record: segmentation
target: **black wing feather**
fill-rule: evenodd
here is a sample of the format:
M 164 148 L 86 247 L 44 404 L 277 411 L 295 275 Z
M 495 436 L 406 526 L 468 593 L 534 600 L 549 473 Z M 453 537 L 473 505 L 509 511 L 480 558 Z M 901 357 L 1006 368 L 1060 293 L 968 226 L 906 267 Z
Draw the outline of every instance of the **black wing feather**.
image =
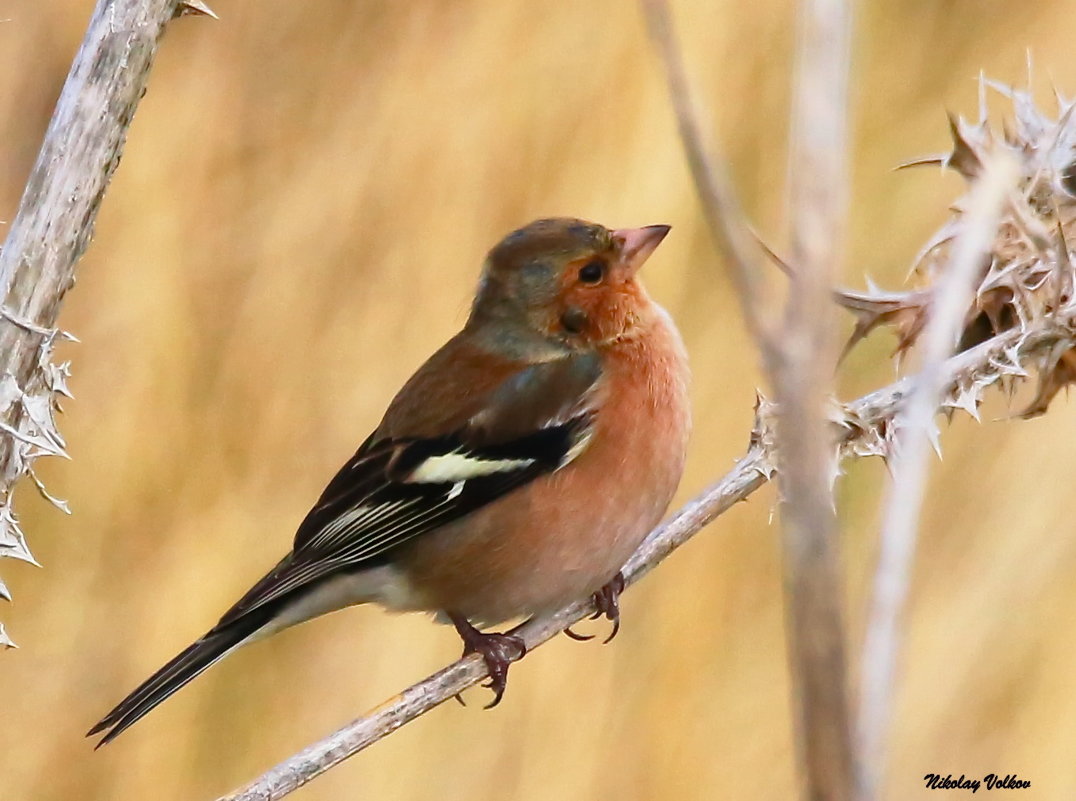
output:
M 88 732 L 87 737 L 105 731 L 104 736 L 94 748 L 98 748 L 110 742 L 154 708 L 222 658 L 271 619 L 277 607 L 271 604 L 262 607 L 255 612 L 236 619 L 226 626 L 219 625 L 173 658 L 134 690 Z
M 367 444 L 337 473 L 319 502 L 302 522 L 296 535 L 294 550 L 223 616 L 217 627 L 229 625 L 244 614 L 337 572 L 372 567 L 388 561 L 392 550 L 420 535 L 470 513 L 543 474 L 555 471 L 588 433 L 592 416 L 586 412 L 556 425 L 551 425 L 513 441 L 470 447 L 463 432 L 444 437 Z M 407 477 L 427 459 L 461 453 L 473 459 L 492 462 L 519 461 L 520 467 L 459 480 L 412 482 Z M 348 515 L 356 517 L 348 524 Z

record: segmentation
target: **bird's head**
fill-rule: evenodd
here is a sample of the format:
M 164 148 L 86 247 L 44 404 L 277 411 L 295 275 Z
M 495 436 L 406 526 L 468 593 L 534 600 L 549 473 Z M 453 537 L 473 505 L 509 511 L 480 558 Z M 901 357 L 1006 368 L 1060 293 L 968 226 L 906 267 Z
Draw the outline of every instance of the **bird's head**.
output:
M 489 252 L 469 324 L 503 329 L 507 335 L 519 332 L 519 327 L 546 340 L 573 348 L 594 347 L 628 335 L 645 314 L 650 302 L 635 274 L 671 229 L 664 224 L 639 228 L 611 230 L 592 222 L 571 218 L 540 219 L 508 235 Z

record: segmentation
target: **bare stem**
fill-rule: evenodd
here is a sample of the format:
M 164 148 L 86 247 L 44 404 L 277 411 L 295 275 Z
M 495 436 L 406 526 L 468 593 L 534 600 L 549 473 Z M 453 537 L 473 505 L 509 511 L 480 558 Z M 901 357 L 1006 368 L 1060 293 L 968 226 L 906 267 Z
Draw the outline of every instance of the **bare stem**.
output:
M 835 306 L 828 300 L 842 255 L 847 201 L 847 105 L 850 41 L 850 10 L 845 0 L 804 0 L 800 6 L 792 115 L 789 172 L 792 274 L 775 384 L 777 405 L 778 476 L 784 551 L 785 619 L 793 692 L 793 719 L 801 769 L 805 780 L 805 798 L 821 801 L 850 801 L 856 795 L 856 762 L 851 734 L 836 518 L 832 486 L 836 475 L 832 429 L 827 419 L 837 354 L 835 331 Z
M 30 473 L 32 460 L 41 453 L 64 454 L 64 445 L 53 420 L 56 394 L 65 392 L 62 369 L 48 363 L 58 333 L 54 327 L 62 299 L 74 281 L 74 267 L 90 240 L 103 195 L 121 157 L 127 131 L 145 89 L 156 50 L 166 24 L 175 15 L 177 0 L 99 0 L 60 96 L 0 256 L 0 419 L 0 551 L 0 555 L 33 561 L 12 507 L 12 492 L 18 479 Z M 9 643 L 0 624 L 0 646 Z M 0 597 L 7 594 L 0 583 Z
M 868 768 L 865 778 L 871 787 L 878 787 L 884 777 L 887 735 L 891 713 L 893 681 L 900 642 L 901 621 L 906 601 L 917 539 L 918 521 L 926 484 L 931 439 L 939 403 L 946 386 L 945 359 L 952 353 L 965 323 L 966 311 L 972 307 L 979 272 L 995 238 L 1006 197 L 1015 187 L 1017 176 L 1015 159 L 1000 149 L 987 163 L 971 191 L 962 227 L 947 267 L 933 288 L 923 340 L 921 365 L 906 404 L 897 419 L 897 445 L 885 504 L 879 553 L 864 645 L 858 717 L 858 735 Z
M 728 263 L 747 327 L 761 349 L 764 362 L 773 363 L 774 338 L 765 321 L 762 282 L 759 275 L 760 249 L 749 229 L 737 199 L 723 158 L 712 144 L 708 150 L 703 144 L 702 130 L 676 38 L 667 0 L 643 0 L 643 6 L 651 38 L 659 55 L 665 74 L 668 89 L 688 163 L 700 200 L 705 221 L 724 259 Z
M 690 169 L 708 226 L 731 268 L 746 322 L 757 344 L 778 400 L 777 436 L 785 565 L 786 621 L 794 694 L 796 736 L 809 799 L 849 801 L 855 793 L 855 763 L 849 713 L 833 495 L 833 437 L 826 418 L 836 360 L 834 308 L 828 300 L 840 258 L 847 198 L 846 137 L 851 12 L 845 0 L 805 0 L 801 6 L 793 106 L 790 163 L 790 196 L 793 266 L 784 326 L 778 337 L 764 318 L 764 300 L 756 266 L 759 250 L 744 222 L 722 158 L 708 156 L 666 0 L 643 0 L 649 31 L 660 56 Z
M 375 709 L 276 766 L 248 785 L 218 800 L 223 801 L 275 801 L 486 677 L 481 661 L 475 656 L 455 662 L 390 699 Z M 763 437 L 759 436 L 731 471 L 683 507 L 666 523 L 652 532 L 624 569 L 628 584 L 636 582 L 671 553 L 735 503 L 746 499 L 767 481 L 772 472 L 772 459 Z M 1076 328 L 1066 328 L 1044 320 L 1040 327 L 1026 333 L 1010 332 L 996 337 L 945 362 L 942 371 L 948 399 L 954 388 L 974 376 L 981 386 L 992 384 L 1015 367 L 1008 358 L 1027 364 L 1063 342 L 1076 342 Z M 848 459 L 864 453 L 855 446 L 877 439 L 888 428 L 911 388 L 910 380 L 904 379 L 843 406 L 841 453 Z M 576 603 L 552 616 L 527 622 L 519 631 L 531 649 L 538 646 L 591 612 L 590 604 Z

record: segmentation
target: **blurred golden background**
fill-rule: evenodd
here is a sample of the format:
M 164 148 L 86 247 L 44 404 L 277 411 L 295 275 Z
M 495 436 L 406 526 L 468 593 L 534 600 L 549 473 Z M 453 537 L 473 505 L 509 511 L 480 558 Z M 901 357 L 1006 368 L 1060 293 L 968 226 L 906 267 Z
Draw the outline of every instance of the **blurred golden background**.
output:
M 288 548 L 294 528 L 329 477 L 373 427 L 397 387 L 462 321 L 484 251 L 507 231 L 540 215 L 576 215 L 617 226 L 670 223 L 674 232 L 646 269 L 651 290 L 681 324 L 693 362 L 696 428 L 682 501 L 727 469 L 746 446 L 758 369 L 726 277 L 703 228 L 659 72 L 633 2 L 214 1 L 220 21 L 185 17 L 170 28 L 61 325 L 83 340 L 62 355 L 74 361 L 73 393 L 62 423 L 73 461 L 40 463 L 50 490 L 69 499 L 75 515 L 63 517 L 22 485 L 18 505 L 41 569 L 0 563 L 16 602 L 0 611 L 20 649 L 0 655 L 0 795 L 7 801 L 91 799 L 214 799 L 457 656 L 460 644 L 452 630 L 366 608 L 338 613 L 242 651 L 210 671 L 99 753 L 81 734 L 138 682 L 201 632 Z M 767 488 L 710 527 L 626 596 L 623 633 L 607 648 L 559 638 L 515 667 L 506 700 L 494 713 L 448 703 L 295 794 L 297 799 L 588 801 L 592 799 L 790 799 L 795 789 L 773 488 Z M 1017 773 L 1033 782 L 1020 801 L 1076 797 L 1076 581 L 1075 497 L 1066 488 L 1076 470 L 1076 407 L 1062 400 L 1040 421 L 1001 423 L 1008 406 L 994 396 L 980 425 L 962 418 L 943 434 L 945 460 L 934 468 L 914 581 L 887 799 L 925 798 L 924 773 Z M 892 173 L 895 163 L 948 146 L 944 109 L 975 115 L 976 73 L 1022 83 L 1028 47 L 1038 68 L 1037 90 L 1076 93 L 1076 9 L 1067 4 L 987 0 L 911 0 L 858 5 L 853 86 L 854 180 L 845 279 L 859 287 L 866 272 L 892 288 L 963 185 L 933 170 Z M 794 4 L 789 0 L 674 3 L 689 67 L 754 221 L 780 251 Z M 0 198 L 10 219 L 93 2 L 4 2 L 0 30 Z M 853 465 L 839 487 L 852 644 L 859 647 L 885 468 L 875 462 Z M 890 335 L 878 333 L 851 356 L 841 381 L 845 398 L 891 381 Z

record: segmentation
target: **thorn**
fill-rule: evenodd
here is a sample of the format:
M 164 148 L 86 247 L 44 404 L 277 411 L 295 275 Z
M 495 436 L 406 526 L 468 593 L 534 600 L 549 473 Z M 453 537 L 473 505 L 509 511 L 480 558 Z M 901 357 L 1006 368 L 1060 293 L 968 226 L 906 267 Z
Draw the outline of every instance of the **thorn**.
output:
M 68 515 L 72 514 L 71 510 L 67 501 L 52 495 L 47 490 L 43 482 L 36 473 L 32 466 L 27 465 L 27 472 L 31 478 L 41 496 L 62 512 Z
M 10 505 L 0 507 L 0 557 L 15 558 L 41 568 L 41 565 L 34 557 L 27 546 L 24 534 Z
M 1054 197 L 1054 211 L 1056 219 L 1057 237 L 1058 241 L 1057 246 L 1058 256 L 1055 267 L 1055 280 L 1054 309 L 1055 315 L 1066 301 L 1071 300 L 1073 287 L 1071 285 L 1073 275 L 1072 264 L 1065 234 L 1060 215 L 1060 210 Z
M 0 306 L 0 317 L 29 332 L 47 337 L 55 333 L 53 329 L 36 324 L 29 320 L 22 317 L 15 312 L 5 307 Z
M 190 15 L 199 16 L 207 16 L 219 21 L 218 16 L 210 7 L 200 0 L 180 0 L 174 17 Z
M 943 455 L 940 440 L 940 430 L 935 420 L 932 420 L 930 427 L 927 432 L 927 435 L 931 446 L 939 460 L 943 460 Z
M 960 232 L 960 226 L 958 220 L 950 220 L 934 233 L 924 246 L 919 250 L 913 259 L 907 273 L 908 278 L 920 269 L 927 258 L 940 248 L 956 239 Z
M 947 157 L 945 165 L 957 171 L 966 178 L 973 178 L 981 172 L 982 166 L 980 158 L 964 135 L 962 121 L 951 113 L 948 114 L 950 130 L 954 145 L 952 152 Z
M 963 410 L 975 420 L 981 423 L 978 405 L 980 401 L 973 385 L 971 388 L 961 388 L 945 405 L 948 412 L 959 410 Z
M 772 249 L 753 229 L 749 229 L 752 235 L 763 252 L 785 275 L 791 277 L 794 272 L 793 268 Z
M 948 158 L 948 154 L 936 154 L 899 163 L 892 168 L 893 171 L 897 171 L 907 169 L 924 166 L 932 166 L 945 167 Z

